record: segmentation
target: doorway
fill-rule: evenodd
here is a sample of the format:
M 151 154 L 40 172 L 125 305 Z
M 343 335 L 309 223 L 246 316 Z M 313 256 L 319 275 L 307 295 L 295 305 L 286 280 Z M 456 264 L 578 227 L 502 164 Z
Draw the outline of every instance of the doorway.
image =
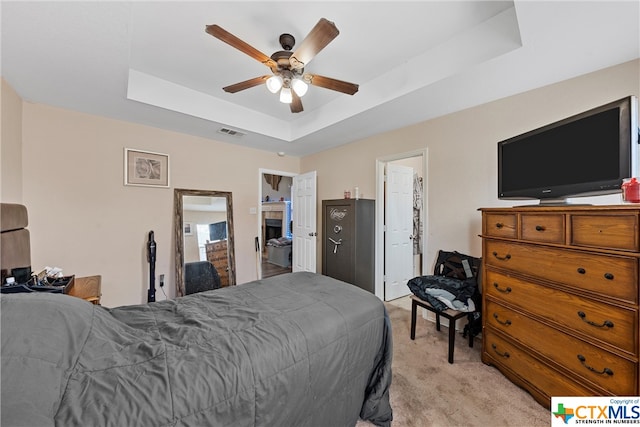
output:
M 410 293 L 409 288 L 388 280 L 385 265 L 406 265 L 404 276 L 409 278 L 422 275 L 425 267 L 427 210 L 427 180 L 427 149 L 410 152 L 377 159 L 376 169 L 377 200 L 382 202 L 376 204 L 376 274 L 375 295 L 385 301 L 395 299 Z M 413 228 L 407 234 L 407 238 L 412 240 L 413 250 L 404 253 L 403 257 L 411 257 L 411 259 L 395 260 L 391 257 L 395 256 L 387 233 L 385 228 L 388 214 L 390 210 L 388 205 L 386 176 L 389 165 L 413 169 L 413 194 L 411 202 Z M 393 275 L 400 274 L 394 270 Z
M 317 220 L 317 171 L 312 171 L 301 174 L 263 169 L 259 169 L 259 182 L 258 191 L 260 198 L 256 212 L 258 216 L 258 234 L 256 238 L 256 267 L 258 279 L 265 278 L 265 270 L 270 277 L 292 271 L 303 271 L 316 272 Z M 268 194 L 262 195 L 267 185 L 273 189 L 272 183 L 279 180 L 273 177 L 282 178 L 279 182 L 286 177 L 291 178 L 291 188 L 277 191 L 288 191 L 289 195 L 278 194 L 278 205 L 282 205 L 289 198 L 291 209 L 289 218 L 283 218 L 281 230 L 285 233 L 290 233 L 292 243 L 289 248 L 279 249 L 271 249 L 271 262 L 269 262 L 269 245 L 265 242 L 266 216 L 263 212 L 268 212 L 274 206 L 264 202 Z M 282 260 L 287 267 L 282 267 L 276 263 Z M 263 264 L 263 255 L 265 249 L 267 260 Z M 278 267 L 282 269 L 273 268 L 274 263 Z M 270 196 L 268 202 L 272 201 Z
M 265 170 L 261 169 L 259 191 L 260 196 L 259 211 L 259 242 L 256 246 L 257 253 L 256 258 L 258 278 L 266 278 L 290 272 L 292 271 L 292 192 L 293 178 L 296 174 L 279 171 Z

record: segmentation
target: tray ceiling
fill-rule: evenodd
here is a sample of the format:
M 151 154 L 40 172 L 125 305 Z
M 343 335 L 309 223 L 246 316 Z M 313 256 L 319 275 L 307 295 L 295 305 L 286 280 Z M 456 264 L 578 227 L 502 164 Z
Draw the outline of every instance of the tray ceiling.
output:
M 639 2 L 584 1 L 550 2 L 525 1 L 289 2 L 2 2 L 2 76 L 25 100 L 143 124 L 270 151 L 302 156 L 621 63 L 639 57 Z M 305 71 L 359 84 L 361 89 L 352 96 L 312 86 L 303 98 L 304 112 L 294 114 L 262 85 L 229 95 L 221 87 L 269 73 L 267 67 L 204 32 L 206 24 L 217 24 L 269 56 L 279 49 L 278 35 L 290 32 L 299 44 L 322 16 L 335 23 L 341 34 L 314 58 Z

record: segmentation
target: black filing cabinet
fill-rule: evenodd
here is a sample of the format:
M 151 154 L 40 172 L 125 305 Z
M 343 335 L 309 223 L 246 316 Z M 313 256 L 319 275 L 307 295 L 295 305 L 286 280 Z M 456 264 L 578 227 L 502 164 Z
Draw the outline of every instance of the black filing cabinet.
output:
M 326 275 L 355 285 L 370 292 L 375 294 L 375 220 L 375 200 L 361 199 L 322 200 L 323 222 L 322 247 L 322 273 Z

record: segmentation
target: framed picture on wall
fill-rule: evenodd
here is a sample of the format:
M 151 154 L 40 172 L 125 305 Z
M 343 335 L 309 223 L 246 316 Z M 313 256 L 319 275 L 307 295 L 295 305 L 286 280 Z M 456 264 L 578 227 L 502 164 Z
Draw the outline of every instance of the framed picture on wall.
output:
M 192 228 L 192 224 L 190 223 L 184 223 L 184 234 L 185 236 L 192 235 L 193 233 Z
M 124 161 L 124 185 L 144 186 L 169 188 L 169 158 L 168 154 L 159 153 L 125 148 Z

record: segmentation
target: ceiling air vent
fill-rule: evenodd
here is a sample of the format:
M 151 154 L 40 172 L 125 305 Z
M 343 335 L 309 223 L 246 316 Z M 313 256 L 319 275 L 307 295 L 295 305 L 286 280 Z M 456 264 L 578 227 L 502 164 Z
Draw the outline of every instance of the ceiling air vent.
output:
M 220 128 L 218 131 L 219 133 L 224 134 L 235 137 L 241 137 L 245 135 L 246 134 L 239 131 L 227 128 Z

